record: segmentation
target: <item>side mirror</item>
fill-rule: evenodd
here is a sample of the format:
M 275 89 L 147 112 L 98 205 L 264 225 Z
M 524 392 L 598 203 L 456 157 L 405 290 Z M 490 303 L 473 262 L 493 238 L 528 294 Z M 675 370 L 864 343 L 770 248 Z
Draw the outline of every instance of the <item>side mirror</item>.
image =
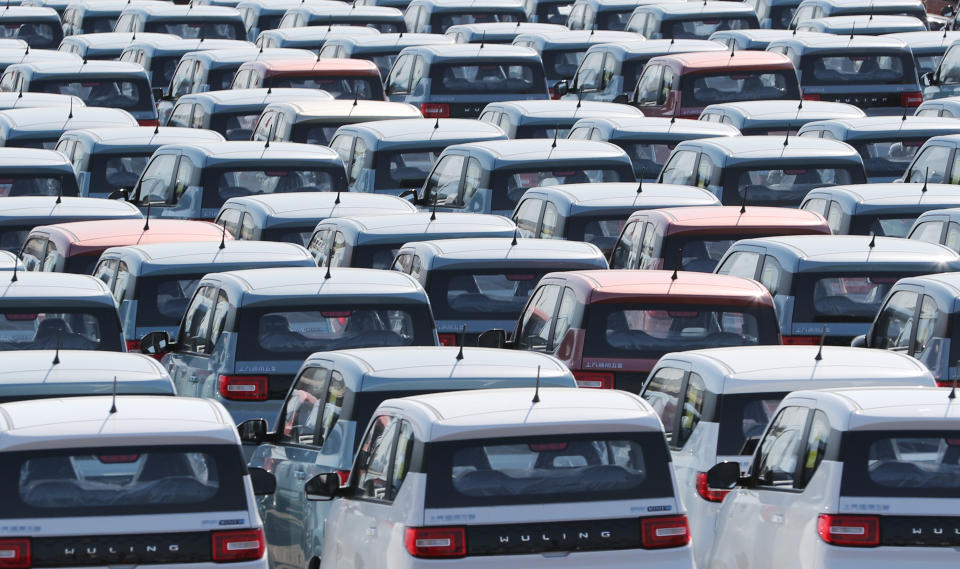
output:
M 254 494 L 257 495 L 269 495 L 275 493 L 277 484 L 275 476 L 263 469 L 258 467 L 251 467 L 247 470 L 250 476 Z
M 418 189 L 408 189 L 399 194 L 399 198 L 404 198 L 412 196 L 411 202 L 415 205 L 419 203 L 418 194 Z
M 858 347 L 865 348 L 869 347 L 868 344 L 866 335 L 859 335 L 854 338 L 851 342 L 851 347 Z
M 922 86 L 935 86 L 939 84 L 939 82 L 936 77 L 936 72 L 928 72 L 920 75 L 920 82 Z
M 141 338 L 140 351 L 145 354 L 152 355 L 160 355 L 166 353 L 173 347 L 168 331 L 162 330 L 149 333 Z
M 743 444 L 740 450 L 739 455 L 744 456 L 752 456 L 755 452 L 761 438 L 760 436 L 754 436 L 746 439 Z
M 129 192 L 130 192 L 129 188 L 122 188 L 112 192 L 108 194 L 107 199 L 116 200 L 120 199 L 127 200 L 129 199 Z
M 152 95 L 155 101 L 159 101 L 163 99 L 164 95 L 164 88 L 156 87 L 151 89 Z
M 304 488 L 307 500 L 314 501 L 329 501 L 341 494 L 340 481 L 339 474 L 335 473 L 325 473 L 316 475 L 305 483 Z
M 625 94 L 620 94 L 614 98 L 612 102 L 614 103 L 623 104 L 629 104 L 629 99 L 627 95 Z
M 478 347 L 495 348 L 503 348 L 506 344 L 506 334 L 505 330 L 499 329 L 491 329 L 480 334 L 477 343 Z
M 267 423 L 265 419 L 259 418 L 247 420 L 237 426 L 238 434 L 243 444 L 258 445 L 268 439 Z
M 569 93 L 570 89 L 569 82 L 567 79 L 563 79 L 554 84 L 552 89 L 555 97 L 560 97 Z
M 736 487 L 740 481 L 740 467 L 739 463 L 725 461 L 714 466 L 707 471 L 707 487 L 722 490 L 730 490 Z

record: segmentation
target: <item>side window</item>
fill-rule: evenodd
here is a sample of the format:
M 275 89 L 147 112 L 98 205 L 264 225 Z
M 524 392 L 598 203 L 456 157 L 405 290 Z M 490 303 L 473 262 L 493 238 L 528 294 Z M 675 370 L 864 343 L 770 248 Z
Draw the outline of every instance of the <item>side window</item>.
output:
M 397 495 L 408 472 L 414 449 L 414 432 L 411 424 L 406 421 L 402 421 L 400 425 L 400 430 L 395 447 L 392 467 L 390 477 L 389 499 L 394 499 Z
M 626 224 L 622 231 L 617 243 L 612 251 L 610 259 L 610 269 L 621 269 L 632 268 L 636 256 L 634 252 L 633 241 L 634 233 L 638 228 L 642 229 L 643 224 L 635 221 Z
M 804 202 L 801 209 L 814 212 L 825 216 L 827 205 L 827 200 L 820 198 L 812 198 Z
M 65 157 L 72 162 L 72 158 L 73 152 L 77 144 L 75 140 L 71 140 L 62 140 L 56 145 L 55 150 L 60 153 Z
M 355 183 L 360 176 L 365 166 L 367 159 L 367 147 L 362 139 L 357 138 L 354 145 L 352 160 L 347 172 L 348 183 Z
M 519 230 L 519 234 L 523 237 L 534 237 L 540 220 L 543 201 L 538 199 L 524 199 L 519 205 L 513 218 Z
M 658 95 L 657 101 L 659 105 L 665 105 L 668 99 L 670 92 L 674 89 L 675 75 L 674 71 L 671 68 L 664 66 L 663 74 Z
M 192 117 L 190 121 L 190 128 L 205 128 L 205 123 L 206 113 L 202 105 L 196 104 L 198 105 L 194 105 L 193 113 Z
M 565 288 L 562 296 L 557 314 L 555 327 L 552 340 L 552 345 L 557 346 L 562 342 L 564 336 L 571 327 L 577 317 L 577 311 L 578 305 L 576 295 L 573 290 L 569 288 Z
M 389 471 L 391 464 L 391 452 L 399 424 L 397 419 L 387 416 L 379 416 L 372 421 L 359 451 L 355 465 L 354 480 L 355 487 L 354 498 L 382 501 L 389 501 L 388 483 Z
M 566 138 L 571 139 L 589 140 L 591 133 L 591 127 L 579 127 L 571 130 Z
M 690 372 L 684 396 L 684 401 L 681 407 L 681 415 L 677 437 L 677 446 L 682 448 L 689 439 L 700 420 L 702 413 L 704 404 L 706 387 L 702 378 L 699 374 Z
M 750 279 L 756 278 L 756 271 L 760 258 L 760 254 L 755 252 L 745 251 L 737 251 L 728 256 L 716 272 L 722 274 L 737 276 Z
M 912 291 L 902 290 L 894 293 L 881 310 L 878 316 L 871 345 L 876 348 L 907 352 L 909 348 L 914 327 L 914 323 L 918 298 L 918 294 Z
M 251 140 L 258 141 L 265 141 L 270 140 L 271 132 L 276 115 L 276 113 L 271 111 L 263 113 L 258 120 Z
M 179 339 L 183 351 L 204 354 L 208 352 L 209 326 L 212 316 L 216 294 L 216 287 L 204 286 L 197 290 L 186 311 Z
M 5 73 L 0 80 L 0 91 L 7 92 L 12 92 L 16 90 L 15 83 L 15 75 L 17 74 L 10 72 L 12 73 Z
M 55 271 L 58 258 L 57 250 L 53 243 L 51 243 L 46 250 L 42 262 L 40 269 L 41 271 L 48 272 Z
M 242 240 L 255 240 L 257 236 L 257 228 L 252 215 L 246 211 L 242 217 L 239 239 Z
M 464 161 L 464 155 L 449 155 L 442 158 L 434 168 L 428 180 L 424 197 L 424 203 L 432 205 L 436 199 L 437 205 L 453 205 L 457 200 Z
M 193 60 L 184 60 L 179 64 L 172 77 L 170 87 L 170 95 L 175 98 L 192 92 L 192 80 L 194 71 L 194 67 L 200 64 Z
M 689 150 L 682 150 L 674 152 L 664 167 L 660 182 L 670 184 L 693 185 L 695 168 L 698 152 Z
M 636 88 L 635 102 L 641 106 L 655 106 L 659 104 L 660 86 L 660 82 L 662 75 L 662 66 L 655 65 L 645 70 L 638 81 Z M 692 162 L 690 165 L 692 170 Z
M 767 255 L 764 260 L 759 282 L 767 288 L 771 295 L 775 295 L 779 293 L 782 276 L 784 272 L 781 266 L 774 256 Z
M 192 104 L 185 103 L 183 104 L 178 104 L 172 111 L 167 123 L 167 126 L 183 127 L 187 128 L 190 127 L 191 121 L 191 117 L 193 108 Z
M 561 225 L 562 221 L 556 206 L 550 202 L 546 202 L 540 231 L 538 237 L 544 239 L 562 239 L 562 230 Z
M 108 287 L 112 289 L 112 285 L 114 280 L 118 263 L 117 259 L 107 259 L 99 263 L 93 272 L 93 276 L 97 278 L 107 285 Z
M 392 270 L 396 270 L 405 273 L 409 273 L 411 265 L 412 258 L 412 254 L 401 254 L 396 257 L 391 267 Z
M 929 296 L 924 295 L 917 321 L 917 331 L 913 349 L 910 355 L 920 354 L 925 350 L 928 343 L 934 336 L 942 335 L 936 333 L 939 312 L 936 302 Z
M 225 331 L 228 317 L 230 313 L 231 306 L 226 293 L 221 291 L 218 296 L 210 327 L 210 339 L 208 345 L 210 352 L 217 343 L 221 334 Z
M 162 154 L 153 158 L 143 172 L 137 194 L 137 200 L 142 203 L 168 203 L 171 197 L 172 181 L 175 171 L 178 156 L 171 154 Z
M 549 343 L 551 336 L 551 329 L 554 315 L 561 289 L 560 285 L 543 285 L 535 291 L 524 313 L 521 317 L 518 337 L 514 339 L 518 346 L 526 349 L 537 350 L 549 350 L 553 347 Z
M 278 433 L 278 443 L 282 444 L 305 445 L 317 445 L 317 421 L 319 414 L 323 408 L 323 395 L 330 372 L 327 368 L 309 368 L 302 373 L 289 393 L 281 413 L 282 423 L 277 425 Z
M 698 164 L 696 177 L 693 184 L 701 188 L 706 189 L 712 184 L 716 170 L 714 165 L 707 155 L 702 154 Z
M 410 55 L 402 55 L 395 63 L 387 79 L 386 92 L 391 95 L 409 93 L 414 57 Z
M 193 182 L 194 173 L 196 169 L 188 157 L 182 156 L 179 162 L 174 182 L 174 186 L 173 201 L 175 202 L 179 200 L 187 189 Z
M 341 415 L 347 389 L 342 374 L 337 371 L 333 371 L 330 376 L 329 385 L 326 390 L 326 395 L 322 407 L 317 444 L 323 446 L 323 454 L 334 454 L 339 452 L 342 442 L 341 437 L 334 437 L 334 429 Z
M 118 303 L 122 301 L 126 295 L 127 288 L 130 282 L 133 278 L 126 263 L 120 262 L 117 269 L 117 275 L 113 284 L 113 294 L 115 299 Z
M 826 215 L 826 219 L 831 230 L 835 234 L 841 233 L 844 216 L 841 205 L 835 201 L 831 201 Z
M 575 77 L 572 90 L 575 93 L 579 91 L 586 92 L 595 91 L 599 89 L 601 76 L 601 72 L 604 54 L 603 52 L 594 52 L 587 55 L 582 62 Z
M 231 234 L 235 238 L 239 238 L 239 224 L 242 213 L 242 210 L 230 209 L 223 209 L 216 222 L 225 227 L 227 232 Z
M 657 233 L 654 229 L 653 224 L 647 222 L 646 228 L 642 237 L 638 251 L 637 267 L 640 269 L 650 269 L 655 268 L 655 264 L 657 260 L 656 251 L 657 237 Z
M 946 179 L 945 172 L 951 152 L 951 148 L 937 145 L 931 145 L 921 151 L 914 161 L 906 175 L 906 182 L 922 183 L 926 180 L 930 183 L 943 183 Z
M 756 458 L 755 471 L 758 485 L 782 488 L 790 488 L 794 485 L 798 470 L 800 454 L 803 444 L 802 438 L 808 412 L 807 408 L 797 407 L 786 407 L 780 411 L 769 428 L 761 443 L 759 453 Z
M 607 87 L 617 74 L 616 65 L 616 60 L 612 54 L 608 54 L 603 61 L 602 70 L 599 88 L 604 89 Z
M 414 256 L 414 257 L 411 263 L 410 275 L 415 279 L 419 281 L 422 274 L 423 268 L 422 262 L 420 256 Z
M 415 91 L 417 86 L 424 77 L 426 77 L 427 71 L 427 65 L 425 59 L 422 57 L 418 56 L 415 61 L 414 65 L 409 89 L 411 92 Z
M 45 251 L 47 244 L 47 240 L 42 238 L 32 238 L 27 241 L 23 248 L 21 256 L 22 261 L 26 270 L 31 271 L 39 271 L 43 260 Z
M 685 372 L 678 368 L 662 367 L 652 376 L 643 392 L 642 397 L 647 400 L 657 413 L 663 424 L 667 442 L 671 446 L 680 446 L 674 440 L 678 409 L 680 408 L 680 402 L 683 380 Z
M 948 226 L 946 237 L 943 244 L 954 251 L 960 251 L 960 224 L 951 221 Z
M 797 488 L 805 488 L 812 478 L 825 455 L 829 444 L 831 428 L 825 413 L 818 410 L 814 411 L 808 435 L 802 455 L 803 463 L 801 474 L 797 484 Z
M 334 137 L 330 144 L 330 148 L 337 152 L 347 169 L 349 169 L 351 164 L 354 136 L 343 134 Z
M 944 221 L 931 221 L 918 224 L 908 238 L 931 243 L 939 244 L 943 231 Z
M 475 158 L 470 158 L 467 163 L 463 181 L 463 191 L 457 205 L 464 207 L 468 205 L 476 192 L 480 189 L 483 170 L 479 161 Z

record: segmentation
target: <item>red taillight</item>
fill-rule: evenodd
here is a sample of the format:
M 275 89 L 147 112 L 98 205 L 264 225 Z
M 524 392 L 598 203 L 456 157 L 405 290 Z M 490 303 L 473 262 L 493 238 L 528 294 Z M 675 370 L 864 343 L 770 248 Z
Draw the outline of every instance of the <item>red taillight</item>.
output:
M 267 388 L 268 380 L 267 376 L 219 375 L 219 392 L 224 398 L 232 400 L 267 400 Z
M 340 486 L 345 488 L 348 484 L 350 475 L 350 470 L 339 470 L 335 471 L 338 476 L 340 480 Z
M 594 372 L 574 371 L 573 374 L 577 384 L 581 388 L 608 389 L 613 389 L 614 383 L 614 374 L 611 372 Z
M 731 491 L 727 490 L 718 490 L 710 488 L 707 483 L 707 474 L 704 472 L 698 472 L 696 476 L 696 489 L 701 498 L 707 501 L 717 503 L 722 502 L 725 497 Z
M 426 527 L 422 528 L 405 528 L 405 546 L 411 556 L 421 558 L 447 558 L 462 557 L 466 555 L 466 536 L 464 527 Z
M 263 557 L 266 548 L 263 530 L 259 528 L 254 530 L 220 531 L 212 533 L 212 561 L 217 562 L 228 562 L 257 560 Z
M 32 562 L 31 555 L 31 542 L 29 538 L 14 538 L 10 539 L 0 539 L 0 568 L 5 569 L 26 569 L 30 567 Z
M 936 381 L 939 388 L 940 387 L 948 387 L 952 388 L 954 385 L 954 380 L 950 379 L 941 379 Z M 960 386 L 960 381 L 958 381 L 958 386 Z
M 137 121 L 140 126 L 149 127 L 154 127 L 159 126 L 159 121 L 156 119 L 141 119 Z
M 420 108 L 421 112 L 425 118 L 446 118 L 450 117 L 450 108 L 449 104 L 441 103 L 421 103 Z
M 875 516 L 820 514 L 818 518 L 817 531 L 821 539 L 828 544 L 840 546 L 863 547 L 872 547 L 880 544 L 879 518 Z
M 803 94 L 802 97 L 803 100 L 814 101 L 820 101 L 821 99 L 821 95 L 817 94 Z
M 686 516 L 670 516 L 664 517 L 645 518 L 641 520 L 641 527 L 642 547 L 649 549 L 679 547 L 687 545 L 690 540 L 689 528 Z
M 128 352 L 140 353 L 141 342 L 138 340 L 126 340 L 126 348 Z
M 440 340 L 441 345 L 446 346 L 456 346 L 456 334 L 438 334 L 439 342 Z
M 923 97 L 921 92 L 906 92 L 900 94 L 901 106 L 906 107 L 917 107 L 921 105 L 923 101 Z
M 783 345 L 818 345 L 820 341 L 820 337 L 816 336 L 782 336 L 781 340 Z

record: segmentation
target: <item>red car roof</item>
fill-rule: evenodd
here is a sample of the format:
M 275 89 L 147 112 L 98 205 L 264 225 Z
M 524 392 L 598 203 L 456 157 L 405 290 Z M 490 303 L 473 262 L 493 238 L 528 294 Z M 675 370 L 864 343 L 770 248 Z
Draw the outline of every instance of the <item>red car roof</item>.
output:
M 585 295 L 590 303 L 644 302 L 680 304 L 763 305 L 773 307 L 773 300 L 766 288 L 756 281 L 728 275 L 679 271 L 675 280 L 672 271 L 640 270 L 596 270 L 555 273 L 546 276 L 562 279 L 567 284 Z
M 730 51 L 693 52 L 663 55 L 652 59 L 660 63 L 676 62 L 675 67 L 679 67 L 684 72 L 694 72 L 732 70 L 765 69 L 795 69 L 792 61 L 784 55 L 766 51 L 743 50 L 733 52 L 732 57 Z
M 39 227 L 36 231 L 46 233 L 50 239 L 58 244 L 61 251 L 70 256 L 104 250 L 110 247 L 154 243 L 212 241 L 219 241 L 223 236 L 222 227 L 213 223 L 202 221 L 165 219 L 150 219 L 148 230 L 144 231 L 145 219 L 133 219 L 129 220 L 105 220 L 65 223 Z M 227 232 L 226 239 L 231 240 L 231 235 Z
M 763 233 L 774 231 L 784 235 L 803 234 L 830 234 L 831 232 L 826 220 L 818 213 L 806 210 L 776 207 L 748 206 L 743 214 L 739 206 L 666 208 L 641 212 L 660 226 L 665 235 L 686 234 L 744 234 Z
M 264 77 L 271 77 L 292 74 L 301 75 L 308 73 L 319 75 L 331 74 L 364 76 L 373 75 L 380 77 L 379 69 L 372 61 L 360 59 L 344 58 L 322 58 L 315 60 L 304 59 L 286 60 L 271 60 L 255 61 L 244 63 L 241 69 L 259 69 Z

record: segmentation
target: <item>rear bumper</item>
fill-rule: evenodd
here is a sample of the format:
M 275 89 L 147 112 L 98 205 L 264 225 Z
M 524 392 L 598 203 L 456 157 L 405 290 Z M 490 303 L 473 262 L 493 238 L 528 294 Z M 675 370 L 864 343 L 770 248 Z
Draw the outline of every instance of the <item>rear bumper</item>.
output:
M 865 567 L 872 569 L 902 569 L 906 567 L 913 569 L 940 569 L 956 566 L 960 555 L 958 548 L 950 547 L 899 547 L 885 546 L 873 548 L 839 547 L 823 544 L 822 562 L 803 566 L 812 569 L 861 569 Z
M 555 569 L 560 566 L 566 569 L 635 569 L 639 567 L 649 567 L 659 569 L 694 569 L 691 546 L 658 550 L 629 549 L 625 550 L 580 552 L 559 552 L 547 554 L 488 556 L 478 556 L 447 560 L 433 559 L 418 559 L 405 554 L 394 557 L 388 563 L 388 569 L 488 569 L 495 566 L 500 567 L 531 569 Z

